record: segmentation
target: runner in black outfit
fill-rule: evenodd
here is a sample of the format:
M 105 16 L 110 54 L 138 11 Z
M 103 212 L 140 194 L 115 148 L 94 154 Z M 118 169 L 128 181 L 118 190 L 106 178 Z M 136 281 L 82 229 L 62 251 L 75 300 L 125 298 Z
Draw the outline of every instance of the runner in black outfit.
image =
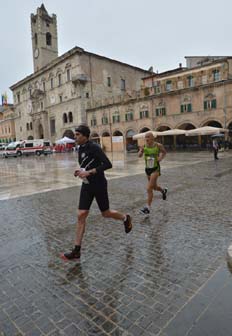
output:
M 78 159 L 80 168 L 74 172 L 74 176 L 81 178 L 83 181 L 80 194 L 78 213 L 77 229 L 76 234 L 75 247 L 69 252 L 62 254 L 62 258 L 65 260 L 76 260 L 80 258 L 81 252 L 81 244 L 85 229 L 87 216 L 88 216 L 90 207 L 94 198 L 95 198 L 103 217 L 112 218 L 123 221 L 126 233 L 130 232 L 132 228 L 131 217 L 127 214 L 123 214 L 117 211 L 109 209 L 109 203 L 107 185 L 107 181 L 104 174 L 104 170 L 112 168 L 112 164 L 98 144 L 89 141 L 90 130 L 88 126 L 80 125 L 75 131 L 77 143 L 79 144 Z

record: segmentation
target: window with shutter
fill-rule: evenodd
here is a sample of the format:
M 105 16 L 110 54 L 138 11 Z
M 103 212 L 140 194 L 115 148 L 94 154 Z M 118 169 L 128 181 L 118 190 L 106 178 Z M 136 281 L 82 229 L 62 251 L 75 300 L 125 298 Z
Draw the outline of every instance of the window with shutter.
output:
M 216 99 L 213 99 L 211 103 L 211 107 L 214 108 L 216 108 Z
M 188 112 L 192 112 L 192 105 L 190 104 L 188 104 L 187 110 Z

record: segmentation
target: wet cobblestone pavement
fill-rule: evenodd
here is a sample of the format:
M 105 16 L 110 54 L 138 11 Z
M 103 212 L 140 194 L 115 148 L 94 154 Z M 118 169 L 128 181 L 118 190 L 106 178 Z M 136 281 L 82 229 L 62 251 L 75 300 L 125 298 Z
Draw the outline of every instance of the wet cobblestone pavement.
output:
M 163 201 L 158 193 L 153 203 L 152 214 L 148 220 L 138 214 L 138 209 L 145 204 L 145 178 L 143 174 L 109 180 L 109 189 L 112 208 L 123 210 L 132 214 L 134 227 L 132 233 L 125 235 L 123 225 L 117 221 L 102 219 L 95 203 L 92 208 L 82 249 L 82 258 L 79 264 L 64 263 L 59 257 L 60 252 L 71 248 L 74 237 L 76 216 L 76 206 L 80 187 L 76 187 L 7 200 L 0 201 L 0 275 L 0 336 L 75 335 L 147 336 L 152 335 L 169 336 L 180 335 L 209 335 L 195 329 L 202 310 L 207 311 L 212 296 L 204 290 L 212 277 L 223 268 L 227 282 L 231 281 L 230 271 L 226 269 L 226 250 L 232 239 L 231 198 L 232 157 L 215 162 L 211 161 L 164 170 L 160 182 L 169 189 L 167 201 Z M 180 313 L 187 310 L 187 319 L 179 319 Z M 215 315 L 208 315 L 215 320 Z M 228 309 L 232 310 L 232 303 Z

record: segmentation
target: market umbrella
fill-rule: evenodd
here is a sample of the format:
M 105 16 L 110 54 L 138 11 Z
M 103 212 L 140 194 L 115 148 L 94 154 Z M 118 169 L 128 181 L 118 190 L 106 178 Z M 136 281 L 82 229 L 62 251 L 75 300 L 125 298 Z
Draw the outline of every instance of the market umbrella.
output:
M 186 131 L 185 135 L 188 136 L 206 135 L 210 135 L 219 134 L 219 133 L 228 131 L 228 130 L 221 128 L 214 127 L 210 126 L 206 126 L 202 127 Z
M 56 144 L 64 144 L 71 143 L 75 143 L 75 140 L 69 138 L 65 136 L 65 137 L 62 138 L 56 141 Z
M 133 140 L 142 139 L 140 138 L 145 138 L 145 135 L 151 132 L 153 133 L 154 137 L 158 137 L 157 136 L 161 135 L 162 132 L 154 131 L 149 131 L 145 132 L 136 134 L 133 136 Z
M 176 129 L 171 129 L 169 130 L 164 131 L 160 132 L 159 131 L 159 136 L 174 135 L 181 135 L 186 133 L 186 130 Z

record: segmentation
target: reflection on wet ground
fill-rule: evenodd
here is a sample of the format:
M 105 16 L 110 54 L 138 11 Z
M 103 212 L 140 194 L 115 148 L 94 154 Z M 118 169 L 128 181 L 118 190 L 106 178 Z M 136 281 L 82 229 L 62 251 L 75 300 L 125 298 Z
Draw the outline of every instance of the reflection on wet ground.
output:
M 64 263 L 59 257 L 61 252 L 71 248 L 74 237 L 76 217 L 76 206 L 80 187 L 78 186 L 34 194 L 29 196 L 0 200 L 0 335 L 21 336 L 89 335 L 160 336 L 206 336 L 231 335 L 231 275 L 226 266 L 225 253 L 231 242 L 231 198 L 232 186 L 231 157 L 226 152 L 223 159 L 215 162 L 205 153 L 195 153 L 188 156 L 180 154 L 169 154 L 170 161 L 166 160 L 160 181 L 161 185 L 169 186 L 167 202 L 162 200 L 159 193 L 155 194 L 151 216 L 146 219 L 138 215 L 138 209 L 144 205 L 146 177 L 134 170 L 134 174 L 130 174 L 134 165 L 143 167 L 142 161 L 138 164 L 135 155 L 123 164 L 129 168 L 127 176 L 120 176 L 120 169 L 112 171 L 121 178 L 111 178 L 109 185 L 109 192 L 112 208 L 131 213 L 133 218 L 133 230 L 129 235 L 125 235 L 122 224 L 108 219 L 102 219 L 95 202 L 92 207 L 82 248 L 82 257 L 79 264 Z M 57 157 L 58 164 L 51 158 L 45 162 L 44 167 L 38 166 L 45 173 L 48 168 L 57 165 L 58 176 L 66 173 L 65 186 L 76 163 L 72 158 L 65 162 Z M 28 165 L 36 173 L 35 164 L 30 158 L 21 165 Z M 18 169 L 12 168 L 14 160 L 8 160 L 8 171 L 13 170 L 12 177 Z M 30 180 L 27 174 L 23 173 L 24 181 Z M 50 173 L 47 185 L 53 180 Z
M 0 200 L 54 190 L 57 190 L 73 186 L 80 185 L 81 181 L 73 176 L 73 172 L 77 167 L 77 153 L 62 153 L 60 154 L 55 154 L 45 157 L 33 157 L 7 158 L 9 159 L 0 158 Z M 113 169 L 106 172 L 107 178 L 110 179 L 139 174 L 144 172 L 144 164 L 143 159 L 138 159 L 136 153 L 127 154 L 121 153 L 107 154 L 113 163 Z M 162 170 L 184 166 L 212 160 L 212 153 L 206 152 L 195 152 L 173 153 L 168 153 L 162 164 Z M 232 154 L 228 152 L 220 153 L 221 157 L 227 157 Z

